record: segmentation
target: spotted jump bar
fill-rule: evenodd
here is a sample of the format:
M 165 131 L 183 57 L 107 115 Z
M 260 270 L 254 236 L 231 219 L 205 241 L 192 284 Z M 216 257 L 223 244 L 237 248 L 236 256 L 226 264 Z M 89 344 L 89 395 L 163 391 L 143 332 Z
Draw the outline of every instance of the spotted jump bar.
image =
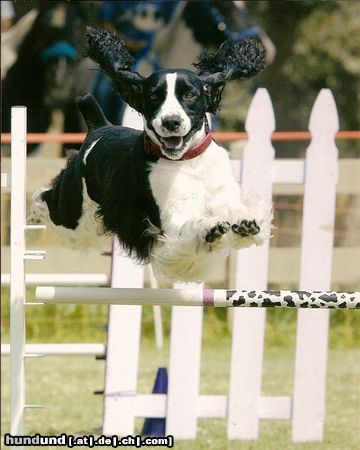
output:
M 331 309 L 338 308 L 351 309 L 360 308 L 360 292 L 312 291 L 255 290 L 215 289 L 192 288 L 170 289 L 113 288 L 99 287 L 62 287 L 40 286 L 36 288 L 36 299 L 44 303 L 55 304 L 102 304 L 135 305 L 190 306 L 223 307 L 265 307 L 288 308 L 320 308 Z

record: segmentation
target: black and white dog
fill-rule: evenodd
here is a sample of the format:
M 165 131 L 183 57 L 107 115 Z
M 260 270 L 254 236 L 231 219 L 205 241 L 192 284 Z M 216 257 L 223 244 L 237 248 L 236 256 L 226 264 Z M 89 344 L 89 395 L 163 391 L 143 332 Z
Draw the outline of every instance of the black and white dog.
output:
M 216 53 L 203 53 L 195 66 L 199 73 L 175 69 L 156 72 L 146 78 L 131 70 L 134 61 L 122 42 L 114 35 L 100 29 L 88 28 L 89 54 L 111 78 L 115 88 L 128 104 L 141 114 L 144 120 L 144 132 L 121 126 L 114 126 L 108 122 L 94 98 L 89 94 L 82 95 L 77 102 L 88 126 L 89 132 L 78 154 L 69 159 L 67 166 L 52 182 L 51 187 L 43 188 L 35 194 L 30 219 L 32 223 L 46 218 L 72 247 L 89 247 L 98 241 L 99 235 L 109 233 L 116 235 L 129 254 L 141 262 L 151 262 L 159 280 L 186 281 L 202 281 L 230 250 L 261 243 L 271 235 L 272 207 L 268 202 L 255 196 L 246 200 L 242 198 L 239 186 L 233 176 L 227 152 L 213 140 L 207 128 L 206 113 L 217 111 L 225 83 L 231 79 L 251 77 L 263 69 L 264 50 L 259 42 L 247 40 L 235 45 L 225 42 Z

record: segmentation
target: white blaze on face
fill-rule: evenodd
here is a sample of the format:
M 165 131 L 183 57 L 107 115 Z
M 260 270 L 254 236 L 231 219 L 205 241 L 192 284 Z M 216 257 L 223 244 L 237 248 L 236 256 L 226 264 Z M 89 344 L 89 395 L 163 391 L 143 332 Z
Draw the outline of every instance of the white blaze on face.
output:
M 162 137 L 177 136 L 184 136 L 189 133 L 191 126 L 191 122 L 189 118 L 176 96 L 176 85 L 177 73 L 167 74 L 166 77 L 167 92 L 165 100 L 152 123 L 152 125 L 157 133 Z M 162 124 L 164 119 L 170 116 L 175 116 L 179 118 L 180 122 L 180 127 L 175 131 L 168 131 Z

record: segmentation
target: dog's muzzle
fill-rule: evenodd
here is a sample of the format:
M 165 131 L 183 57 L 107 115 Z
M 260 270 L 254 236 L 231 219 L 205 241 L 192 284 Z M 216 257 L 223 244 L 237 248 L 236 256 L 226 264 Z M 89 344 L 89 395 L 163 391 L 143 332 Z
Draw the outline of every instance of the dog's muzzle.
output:
M 163 145 L 165 151 L 180 150 L 184 143 L 184 136 L 181 135 L 183 130 L 181 126 L 182 124 L 182 120 L 180 116 L 174 115 L 166 115 L 161 121 L 161 125 L 164 131 L 165 131 L 164 135 L 160 135 L 160 140 Z
M 169 156 L 170 159 L 179 159 L 186 150 L 187 149 L 186 145 L 192 135 L 191 126 L 191 122 L 189 118 L 174 110 L 161 112 L 151 121 L 150 125 L 158 144 L 161 148 L 165 155 Z
M 172 116 L 167 116 L 163 119 L 162 120 L 162 126 L 167 130 L 173 132 L 175 132 L 179 130 L 181 123 L 181 119 L 180 117 L 175 115 L 170 115 Z

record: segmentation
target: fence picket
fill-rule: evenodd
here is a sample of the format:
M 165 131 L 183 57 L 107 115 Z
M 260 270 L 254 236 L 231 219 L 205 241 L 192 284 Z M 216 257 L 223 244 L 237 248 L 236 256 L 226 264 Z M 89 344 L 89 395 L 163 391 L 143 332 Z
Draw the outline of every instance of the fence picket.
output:
M 104 435 L 113 435 L 117 434 L 124 435 L 134 434 L 137 387 L 141 325 L 141 317 L 142 307 L 135 305 L 127 306 L 111 305 L 109 309 L 107 352 L 104 399 L 104 408 L 103 431 Z M 121 255 L 118 243 L 115 241 L 113 253 L 111 287 L 143 287 L 143 268 L 130 259 Z
M 195 407 L 199 394 L 201 353 L 202 335 L 203 307 L 198 307 L 190 308 L 179 306 L 172 307 L 171 331 L 170 351 L 169 360 L 169 377 L 168 384 L 166 433 L 173 435 L 175 439 L 195 439 L 197 434 L 197 411 Z M 179 288 L 189 286 L 189 284 L 178 283 L 174 286 Z
M 309 128 L 312 134 L 312 140 L 307 150 L 302 231 L 300 289 L 330 289 L 336 198 L 336 185 L 338 174 L 338 150 L 335 143 L 335 135 L 339 127 L 336 105 L 330 90 L 322 88 L 315 102 L 310 117 Z M 298 315 L 294 388 L 292 437 L 294 441 L 307 441 L 322 440 L 325 411 L 326 366 L 329 322 L 329 311 L 321 310 L 299 310 Z
M 261 392 L 261 386 L 264 336 L 266 312 L 262 310 L 248 309 L 243 311 L 238 309 L 233 312 L 233 328 L 231 365 L 229 391 L 227 435 L 229 439 L 254 439 L 258 437 L 259 417 L 259 410 L 258 405 Z M 272 105 L 268 92 L 264 89 L 259 88 L 251 103 L 246 122 L 246 130 L 249 134 L 249 140 L 244 150 L 241 181 L 243 193 L 255 192 L 271 200 L 273 169 L 274 149 L 271 143 L 271 135 L 275 128 L 275 119 Z M 269 244 L 239 251 L 237 255 L 236 274 L 236 287 L 240 288 L 263 289 L 267 288 L 268 260 Z

